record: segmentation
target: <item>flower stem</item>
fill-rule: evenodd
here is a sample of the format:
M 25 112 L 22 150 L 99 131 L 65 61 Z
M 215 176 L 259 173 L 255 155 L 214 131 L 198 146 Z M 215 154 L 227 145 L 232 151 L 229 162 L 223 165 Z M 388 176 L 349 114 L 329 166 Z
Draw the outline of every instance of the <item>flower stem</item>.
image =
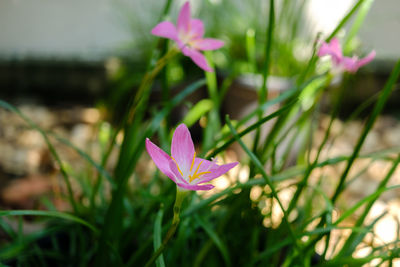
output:
M 153 81 L 156 76 L 160 71 L 168 62 L 172 58 L 179 52 L 174 48 L 169 50 L 166 54 L 155 63 L 155 67 L 151 71 L 147 72 L 142 81 L 134 98 L 131 99 L 128 106 L 128 111 L 125 115 L 122 121 L 115 131 L 109 143 L 101 162 L 101 166 L 104 167 L 107 163 L 109 157 L 115 145 L 116 139 L 119 133 L 126 125 L 129 121 L 133 120 L 139 101 L 141 100 L 146 89 L 150 87 Z M 94 190 L 92 194 L 91 201 L 92 209 L 95 204 L 95 197 L 99 189 L 102 176 L 101 173 L 99 173 L 94 186 Z
M 145 75 L 134 97 L 129 102 L 127 112 L 119 125 L 115 131 L 107 150 L 102 160 L 102 166 L 104 167 L 114 147 L 118 133 L 125 127 L 124 139 L 120 149 L 118 162 L 114 172 L 117 184 L 113 190 L 111 202 L 108 207 L 102 232 L 100 236 L 100 245 L 97 254 L 96 265 L 111 265 L 106 261 L 107 255 L 106 250 L 108 249 L 107 242 L 111 243 L 112 245 L 116 244 L 122 228 L 121 224 L 124 205 L 123 204 L 123 198 L 125 194 L 126 186 L 128 180 L 133 170 L 132 162 L 136 161 L 135 157 L 141 153 L 138 149 L 142 148 L 139 146 L 134 146 L 133 143 L 136 140 L 134 135 L 139 132 L 137 125 L 141 125 L 149 97 L 151 92 L 150 89 L 155 78 L 161 69 L 178 53 L 177 49 L 172 49 L 155 63 L 155 67 Z M 95 197 L 99 189 L 103 177 L 99 174 L 95 183 L 92 195 L 91 204 L 95 206 Z M 132 152 L 132 147 L 137 150 Z
M 175 48 L 171 48 L 162 58 L 159 59 L 152 70 L 152 71 L 146 73 L 139 87 L 134 99 L 130 104 L 128 111 L 128 123 L 132 121 L 136 111 L 138 105 L 140 100 L 142 100 L 144 94 L 149 88 L 152 84 L 154 80 L 154 79 L 157 75 L 163 68 L 174 56 L 178 54 L 179 51 Z
M 187 191 L 181 191 L 177 186 L 175 205 L 174 203 L 173 212 L 173 216 L 172 223 L 161 245 L 153 254 L 146 264 L 145 267 L 149 267 L 161 254 L 165 249 L 168 243 L 174 235 L 176 231 L 180 221 L 180 212 L 182 203 L 187 193 Z

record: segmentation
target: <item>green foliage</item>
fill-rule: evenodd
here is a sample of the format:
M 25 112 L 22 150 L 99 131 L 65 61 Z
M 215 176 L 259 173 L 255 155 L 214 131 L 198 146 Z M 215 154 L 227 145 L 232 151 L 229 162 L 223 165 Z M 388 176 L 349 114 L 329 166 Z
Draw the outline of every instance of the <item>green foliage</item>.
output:
M 31 266 L 143 266 L 147 265 L 170 266 L 357 266 L 377 260 L 391 264 L 394 259 L 400 257 L 399 239 L 384 245 L 368 244 L 370 251 L 364 257 L 354 257 L 355 252 L 365 244 L 365 236 L 374 235 L 374 227 L 387 213 L 380 214 L 372 221 L 365 221 L 374 203 L 386 192 L 400 188 L 388 183 L 400 162 L 399 147 L 363 154 L 361 148 L 394 88 L 400 76 L 400 61 L 395 67 L 381 93 L 354 111 L 353 117 L 376 99 L 375 105 L 351 154 L 322 159 L 322 151 L 328 147 L 328 140 L 333 134 L 333 123 L 340 110 L 344 89 L 330 88 L 339 91 L 331 112 L 328 126 L 314 155 L 311 147 L 323 97 L 334 76 L 330 73 L 316 74 L 316 48 L 306 64 L 292 61 L 295 40 L 298 35 L 299 8 L 303 8 L 306 1 L 283 1 L 280 8 L 271 0 L 261 28 L 252 16 L 252 23 L 239 34 L 235 25 L 244 18 L 232 16 L 232 27 L 226 31 L 226 38 L 230 38 L 226 68 L 232 75 L 224 79 L 213 73 L 205 73 L 205 79 L 190 79 L 184 75 L 185 86 L 173 93 L 171 81 L 177 81 L 169 68 L 171 63 L 186 71 L 181 63 L 172 58 L 176 55 L 167 42 L 158 41 L 153 46 L 148 64 L 143 64 L 143 78 L 141 83 L 136 76 L 134 67 L 123 67 L 115 81 L 116 94 L 110 106 L 118 107 L 116 99 L 126 94 L 130 95 L 116 125 L 108 127 L 103 123 L 99 128 L 100 162 L 67 140 L 39 127 L 12 105 L 0 100 L 0 107 L 16 113 L 43 137 L 59 168 L 67 188 L 66 197 L 72 209 L 67 212 L 53 210 L 50 202 L 48 210 L 12 210 L 0 211 L 0 226 L 7 240 L 1 244 L 0 261 L 6 265 Z M 161 147 L 169 147 L 171 133 L 177 124 L 172 115 L 175 109 L 191 107 L 184 117 L 177 118 L 190 126 L 203 127 L 203 134 L 196 139 L 202 150 L 199 154 L 209 158 L 229 155 L 232 144 L 236 144 L 241 167 L 248 172 L 236 174 L 235 180 L 229 187 L 206 194 L 191 192 L 174 203 L 176 191 L 175 184 L 161 173 L 150 168 L 152 164 L 144 150 L 146 137 L 158 140 Z M 244 116 L 234 121 L 223 113 L 223 101 L 235 76 L 249 71 L 261 75 L 262 83 L 257 90 L 257 106 Z M 390 162 L 391 167 L 373 193 L 342 209 L 338 203 L 341 195 L 365 170 L 354 175 L 351 171 L 359 159 Z M 327 39 L 334 37 L 354 15 L 358 14 L 351 28 L 346 50 L 350 48 L 352 40 L 358 31 L 373 1 L 358 0 Z M 53 143 L 58 142 L 76 151 L 91 169 L 88 173 L 78 173 L 60 158 Z M 271 74 L 283 74 L 297 77 L 293 86 L 270 100 L 267 82 Z M 345 166 L 336 182 L 326 191 L 326 167 L 339 168 L 340 164 Z M 47 222 L 42 230 L 25 235 L 23 219 L 26 215 L 36 222 Z M 106 169 L 111 152 L 116 150 L 119 156 L 113 172 Z M 187 105 L 188 97 L 197 93 L 206 97 L 192 104 Z M 333 233 L 346 231 L 349 235 L 339 234 L 344 246 L 332 241 Z M 70 186 L 73 178 L 82 191 L 77 198 Z M 174 1 L 166 1 L 161 17 L 167 16 Z M 227 25 L 217 25 L 210 34 L 218 36 Z M 208 61 L 213 65 L 217 53 L 206 53 Z M 161 91 L 160 101 L 151 101 L 152 93 Z M 293 189 L 289 199 L 285 202 L 282 195 L 288 189 Z M 276 62 L 289 62 L 288 69 L 280 68 Z M 248 7 L 257 9 L 257 3 L 249 0 Z M 116 140 L 121 132 L 124 138 L 120 145 Z M 145 170 L 139 166 L 143 162 L 147 164 Z M 211 0 L 204 5 L 211 8 Z M 271 125 L 265 135 L 266 124 Z M 246 40 L 239 45 L 235 40 Z M 235 54 L 236 50 L 246 56 Z

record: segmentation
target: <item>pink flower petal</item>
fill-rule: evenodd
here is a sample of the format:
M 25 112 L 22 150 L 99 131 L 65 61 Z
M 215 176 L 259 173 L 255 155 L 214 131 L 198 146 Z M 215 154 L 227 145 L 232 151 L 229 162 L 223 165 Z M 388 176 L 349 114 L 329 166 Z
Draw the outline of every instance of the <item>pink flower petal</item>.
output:
M 237 162 L 232 162 L 234 163 L 230 163 L 222 165 L 216 165 L 209 170 L 212 173 L 206 174 L 205 174 L 200 178 L 196 184 L 200 184 L 203 183 L 208 182 L 224 174 L 234 167 L 239 163 Z
M 192 165 L 190 171 L 189 169 L 187 180 L 188 178 L 188 183 L 193 184 L 197 184 L 199 180 L 203 175 L 202 173 L 210 171 L 210 170 L 215 167 L 213 166 L 218 167 L 218 165 L 211 161 L 205 160 L 207 159 L 198 158 L 196 157 L 194 161 L 193 166 Z M 194 178 L 190 183 L 190 176 L 192 177 L 196 177 L 198 178 Z
M 196 156 L 194 163 L 193 170 L 192 168 L 192 173 L 194 173 L 200 163 L 200 166 L 198 170 L 198 173 L 207 171 L 214 167 L 214 166 L 216 167 L 218 166 L 215 162 L 200 158 L 197 158 Z
M 342 56 L 342 51 L 340 45 L 340 44 L 337 38 L 333 38 L 329 43 L 324 42 L 321 46 L 318 52 L 318 56 L 321 57 L 326 55 L 330 55 L 331 56 L 333 61 L 337 64 L 342 60 L 343 54 Z
M 177 40 L 178 38 L 177 30 L 176 29 L 175 25 L 168 21 L 164 21 L 156 25 L 151 31 L 152 34 L 158 36 L 171 39 L 173 40 Z
M 191 19 L 190 22 L 190 34 L 193 39 L 200 38 L 202 38 L 204 34 L 204 26 L 203 22 L 199 19 Z
M 158 168 L 167 176 L 176 183 L 175 175 L 174 175 L 169 166 L 170 166 L 171 159 L 170 156 L 157 146 L 153 143 L 147 138 L 146 141 L 146 149 L 148 153 Z
M 208 64 L 206 60 L 205 56 L 198 51 L 188 47 L 186 46 L 182 48 L 182 50 L 183 54 L 191 58 L 192 59 L 194 63 L 204 70 L 210 72 L 214 71 L 213 70 Z
M 190 29 L 191 12 L 190 11 L 190 3 L 188 2 L 186 2 L 182 7 L 179 13 L 177 21 L 177 26 L 178 32 L 183 33 L 188 33 Z
M 375 57 L 376 56 L 376 52 L 375 51 L 371 51 L 367 56 L 359 60 L 357 63 L 358 68 L 359 68 L 371 62 Z
M 178 165 L 183 174 L 183 177 L 187 175 L 191 165 L 194 155 L 195 151 L 193 142 L 189 131 L 185 124 L 180 124 L 176 129 L 173 135 L 171 147 L 171 155 L 174 159 Z
M 343 55 L 342 54 L 342 50 L 338 39 L 337 38 L 333 38 L 330 42 L 331 52 L 332 57 L 337 58 L 335 59 L 339 60 L 341 59 Z
M 344 69 L 349 72 L 352 73 L 353 73 L 357 71 L 359 67 L 358 66 L 358 61 L 357 57 L 349 58 L 351 57 L 343 57 L 341 63 Z
M 189 184 L 184 178 L 181 173 L 180 168 L 179 169 L 174 161 L 170 161 L 169 167 L 175 178 L 177 186 L 178 185 L 185 184 Z
M 178 186 L 187 190 L 210 190 L 215 187 L 214 186 L 210 184 L 200 185 L 181 184 L 178 184 Z
M 191 42 L 192 45 L 195 49 L 200 50 L 215 50 L 220 48 L 225 45 L 223 41 L 211 38 L 206 38 L 204 39 L 198 39 Z
M 194 50 L 192 49 L 186 45 L 179 41 L 178 40 L 179 47 L 184 55 L 188 57 L 190 57 L 191 54 L 191 50 Z

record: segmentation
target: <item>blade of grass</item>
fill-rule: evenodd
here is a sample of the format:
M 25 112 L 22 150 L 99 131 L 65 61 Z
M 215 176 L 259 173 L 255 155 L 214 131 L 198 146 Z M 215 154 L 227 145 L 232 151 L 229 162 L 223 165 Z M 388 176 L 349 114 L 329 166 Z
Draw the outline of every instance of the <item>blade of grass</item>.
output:
M 112 186 L 115 186 L 115 182 L 108 171 L 104 169 L 101 165 L 95 162 L 92 157 L 82 150 L 73 144 L 68 140 L 62 137 L 51 131 L 50 132 L 49 130 L 48 135 L 52 136 L 58 140 L 60 142 L 66 145 L 74 150 L 84 159 L 96 169 L 101 175 L 105 177 Z
M 344 47 L 343 51 L 345 54 L 351 52 L 352 48 L 352 44 L 353 40 L 356 36 L 364 21 L 366 16 L 368 13 L 374 1 L 375 0 L 365 0 L 360 6 L 358 13 L 347 35 L 346 39 L 344 43 Z
M 163 212 L 163 208 L 161 207 L 156 216 L 156 218 L 154 224 L 154 231 L 153 240 L 154 252 L 158 250 L 162 243 L 162 224 Z M 157 267 L 165 267 L 165 264 L 163 254 L 161 253 L 155 262 Z
M 72 189 L 68 175 L 60 158 L 53 145 L 47 135 L 45 131 L 41 128 L 29 118 L 26 116 L 18 109 L 12 105 L 2 100 L 0 100 L 0 107 L 2 107 L 12 112 L 13 112 L 19 116 L 33 129 L 37 131 L 38 131 L 45 141 L 50 151 L 50 152 L 56 161 L 60 169 L 62 176 L 67 187 L 69 201 L 75 213 L 78 213 L 78 210 L 77 205 L 75 201 Z
M 0 217 L 3 216 L 27 216 L 25 215 L 34 216 L 41 216 L 57 218 L 63 219 L 75 222 L 83 225 L 87 227 L 91 230 L 96 234 L 98 234 L 99 230 L 94 226 L 86 221 L 74 215 L 62 212 L 54 211 L 29 210 L 2 210 L 4 211 L 0 211 Z
M 220 239 L 218 235 L 206 221 L 201 218 L 196 214 L 194 217 L 195 219 L 199 224 L 206 232 L 214 243 L 221 253 L 225 263 L 225 266 L 231 266 L 230 256 L 229 255 L 228 250 L 224 242 Z
M 269 10 L 268 25 L 266 29 L 265 57 L 265 61 L 262 76 L 263 78 L 261 87 L 259 91 L 258 98 L 259 105 L 263 104 L 267 101 L 268 95 L 267 81 L 269 73 L 271 61 L 271 50 L 273 42 L 273 38 L 275 19 L 275 7 L 274 0 L 269 0 Z M 257 149 L 261 133 L 260 128 L 257 128 L 253 144 L 253 150 L 252 148 L 253 153 L 257 155 Z M 250 165 L 250 176 L 252 176 L 253 171 L 253 167 L 254 166 Z M 261 111 L 258 115 L 259 121 L 263 115 Z
M 323 140 L 320 145 L 318 149 L 317 154 L 313 162 L 309 162 L 307 166 L 307 169 L 303 178 L 299 184 L 289 205 L 288 209 L 288 213 L 290 213 L 297 204 L 304 187 L 306 186 L 309 178 L 312 172 L 317 165 L 321 153 L 323 148 L 328 140 L 334 120 L 336 117 L 339 111 L 340 103 L 342 100 L 344 96 L 344 90 L 341 90 L 341 91 L 337 100 L 333 112 L 332 110 L 331 119 L 329 125 L 325 133 Z M 330 82 L 332 77 L 328 76 L 326 80 L 324 82 L 326 87 Z
M 398 61 L 393 70 L 385 86 L 381 92 L 377 102 L 375 105 L 373 110 L 364 127 L 351 156 L 348 158 L 345 170 L 343 172 L 339 180 L 339 182 L 331 199 L 333 204 L 334 204 L 339 196 L 345 188 L 345 182 L 348 174 L 355 160 L 359 155 L 362 146 L 367 136 L 379 114 L 381 113 L 385 104 L 393 90 L 395 84 L 399 77 L 400 73 L 400 61 Z M 308 245 L 306 249 L 309 249 L 316 244 L 316 242 L 324 236 L 324 234 L 321 234 L 312 241 Z M 326 222 L 324 216 L 318 224 L 319 228 Z
M 244 188 L 251 187 L 255 185 L 265 185 L 266 183 L 264 179 L 252 179 L 244 183 L 239 183 L 220 192 L 213 195 L 206 199 L 201 200 L 196 204 L 187 208 L 181 215 L 183 217 L 189 216 L 198 210 L 212 203 L 216 200 L 224 196 L 230 194 L 234 191 L 238 189 Z M 295 166 L 275 175 L 270 176 L 270 180 L 273 182 L 277 182 L 287 180 L 300 175 L 304 175 L 307 168 L 306 166 Z M 365 158 L 382 159 L 387 154 L 400 153 L 400 147 L 394 150 L 390 149 L 383 151 L 375 152 L 364 155 L 358 156 L 361 158 Z M 337 156 L 339 157 L 330 158 L 323 161 L 317 164 L 315 168 L 321 168 L 328 165 L 334 165 L 350 159 L 346 156 Z
M 256 129 L 261 125 L 266 122 L 280 115 L 296 103 L 296 100 L 293 101 L 287 104 L 280 109 L 273 113 L 265 117 L 253 124 L 248 127 L 244 130 L 239 133 L 237 136 L 242 137 L 247 134 Z M 223 151 L 236 140 L 232 137 L 221 146 L 214 150 L 211 154 L 207 156 L 207 159 L 211 159 L 209 158 L 214 157 L 220 152 Z
M 248 28 L 246 32 L 246 49 L 247 59 L 249 63 L 249 66 L 250 72 L 255 72 L 257 71 L 256 56 L 256 45 L 255 30 L 252 28 Z
M 213 108 L 213 103 L 214 102 L 209 99 L 205 99 L 201 100 L 192 107 L 183 119 L 182 122 L 188 127 L 190 127 L 195 123 L 203 116 Z
M 0 228 L 7 234 L 9 238 L 13 239 L 17 238 L 17 234 L 14 230 L 9 224 L 9 223 L 2 218 L 0 218 Z
M 385 187 L 392 176 L 396 170 L 400 162 L 400 155 L 398 155 L 397 159 L 394 161 L 392 166 L 388 173 L 387 173 L 385 177 L 380 183 L 375 193 L 369 196 L 367 201 L 366 202 L 364 198 L 363 204 L 367 202 L 367 204 L 362 213 L 357 220 L 355 224 L 355 226 L 361 226 L 364 222 L 364 221 L 373 205 L 382 193 L 390 189 Z M 344 256 L 348 256 L 349 252 L 353 251 L 356 245 L 358 245 L 353 241 L 357 238 L 357 234 L 353 233 L 352 233 L 346 241 L 341 251 L 338 255 Z M 357 209 L 359 206 L 358 204 Z
M 204 135 L 202 145 L 202 150 L 207 151 L 214 145 L 211 145 L 215 142 L 214 137 L 220 130 L 221 126 L 220 116 L 219 118 L 220 100 L 218 91 L 217 78 L 215 72 L 205 72 L 206 79 L 207 83 L 207 88 L 209 96 L 213 104 L 211 109 L 208 114 L 207 121 L 207 127 L 204 128 Z M 208 63 L 213 70 L 214 66 L 212 58 L 212 51 L 206 51 L 205 55 L 207 59 Z
M 335 202 L 343 190 L 344 190 L 343 185 L 355 159 L 356 159 L 367 136 L 378 116 L 381 112 L 393 89 L 395 84 L 399 77 L 400 73 L 400 61 L 398 61 L 387 82 L 381 93 L 379 98 L 370 116 L 356 145 L 350 158 L 347 163 L 346 167 L 339 180 L 339 184 L 338 184 L 334 193 L 331 199 L 334 204 Z
M 144 148 L 145 140 L 146 137 L 151 137 L 153 133 L 157 130 L 161 122 L 169 113 L 175 105 L 182 101 L 189 94 L 204 85 L 204 80 L 200 80 L 195 82 L 189 86 L 183 91 L 173 98 L 170 103 L 154 117 L 146 127 L 143 122 L 139 130 L 140 132 L 135 140 L 135 143 L 131 146 L 132 151 L 129 158 L 120 158 L 126 162 L 120 164 L 120 169 L 116 170 L 116 175 L 121 175 L 116 188 L 113 192 L 111 202 L 106 215 L 105 220 L 100 239 L 100 244 L 98 252 L 98 257 L 97 259 L 99 263 L 103 262 L 107 256 L 107 245 L 105 242 L 113 240 L 112 244 L 116 244 L 119 237 L 117 234 L 121 230 L 122 226 L 123 200 L 125 193 L 126 185 L 130 176 L 133 171 L 138 160 Z
M 281 210 L 283 214 L 283 220 L 291 238 L 293 246 L 299 255 L 302 253 L 300 245 L 298 242 L 289 222 L 286 211 L 283 206 L 276 192 L 275 186 L 273 184 L 269 177 L 266 173 L 263 166 L 259 160 L 249 149 L 242 141 L 235 130 L 230 121 L 229 116 L 226 116 L 226 120 L 227 124 L 230 129 L 236 140 L 241 146 L 246 153 L 248 155 L 255 165 L 259 170 L 262 176 L 263 177 L 270 188 L 272 196 L 276 199 Z
M 339 23 L 332 32 L 326 39 L 325 41 L 328 42 L 335 36 L 353 16 L 360 7 L 365 0 L 358 0 L 354 5 L 352 9 L 347 13 Z M 297 84 L 301 84 L 308 76 L 311 71 L 314 71 L 316 62 L 317 62 L 318 58 L 316 55 L 316 46 L 313 51 L 313 53 L 309 61 L 305 70 L 300 76 Z M 317 45 L 317 42 L 314 44 Z

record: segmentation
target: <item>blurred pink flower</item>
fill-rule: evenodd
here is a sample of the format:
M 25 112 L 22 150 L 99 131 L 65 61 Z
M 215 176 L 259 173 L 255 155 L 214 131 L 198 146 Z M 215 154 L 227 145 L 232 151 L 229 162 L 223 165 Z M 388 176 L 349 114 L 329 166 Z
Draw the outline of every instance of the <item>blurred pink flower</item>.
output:
M 184 55 L 189 57 L 203 70 L 211 72 L 212 70 L 208 64 L 204 56 L 200 51 L 209 50 L 215 50 L 221 48 L 224 44 L 224 42 L 213 38 L 203 38 L 204 32 L 204 26 L 202 21 L 198 19 L 191 19 L 190 3 L 186 2 L 182 7 L 179 13 L 176 28 L 173 23 L 166 21 L 160 23 L 153 28 L 150 32 L 154 35 L 174 40 Z
M 237 162 L 221 165 L 217 165 L 214 161 L 210 161 L 196 157 L 196 155 L 193 142 L 189 131 L 185 124 L 180 124 L 176 129 L 173 135 L 171 147 L 171 157 L 161 149 L 154 144 L 148 139 L 146 139 L 146 148 L 148 153 L 158 168 L 181 188 L 188 190 L 209 190 L 215 187 L 210 184 L 204 184 L 222 175 L 238 164 Z
M 351 73 L 355 73 L 359 68 L 371 62 L 374 58 L 376 54 L 375 51 L 371 51 L 365 58 L 360 59 L 356 56 L 351 57 L 347 57 L 343 56 L 341 47 L 337 38 L 333 38 L 329 43 L 323 42 L 318 52 L 319 57 L 330 55 L 332 59 L 334 66 L 340 68 L 338 69 L 343 69 Z

